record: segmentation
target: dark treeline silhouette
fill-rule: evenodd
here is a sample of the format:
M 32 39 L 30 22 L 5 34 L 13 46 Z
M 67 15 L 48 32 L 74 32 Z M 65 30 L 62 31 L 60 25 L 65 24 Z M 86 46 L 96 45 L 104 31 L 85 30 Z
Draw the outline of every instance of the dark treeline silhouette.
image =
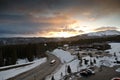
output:
M 83 38 L 84 39 L 81 38 L 77 40 L 72 40 L 71 42 L 71 38 L 69 38 L 66 40 L 59 42 L 58 41 L 58 45 L 68 44 L 71 45 L 78 45 L 87 44 L 98 43 L 111 42 L 120 42 L 120 35 L 116 36 L 109 36 L 99 37 L 95 37 L 93 38 L 89 37 L 85 39 Z M 74 38 L 73 36 L 72 38 Z
M 97 42 L 97 43 L 106 42 L 120 42 L 120 35 L 116 36 L 110 36 L 106 37 L 108 36 L 104 37 L 106 36 L 102 37 L 91 38 L 85 39 L 80 39 L 76 41 L 71 42 L 71 44 L 89 44 Z
M 36 57 L 40 58 L 46 56 L 45 51 L 46 53 L 46 49 L 47 50 L 51 51 L 59 46 L 63 46 L 65 44 L 73 45 L 77 45 L 79 46 L 83 44 L 83 45 L 85 44 L 89 45 L 88 44 L 96 43 L 95 42 L 99 43 L 108 42 L 120 42 L 120 35 L 116 36 L 112 36 L 106 37 L 108 36 L 91 38 L 83 39 L 79 39 L 75 41 L 71 41 L 68 37 L 67 41 L 65 40 L 57 42 L 53 42 L 55 41 L 51 42 L 35 43 L 28 44 L 24 44 L 8 45 L 1 45 L 0 48 L 0 67 L 3 66 L 11 65 L 16 63 L 17 59 L 21 58 L 22 59 L 26 58 L 30 61 L 34 61 L 32 60 Z M 110 48 L 109 47 L 109 46 L 106 45 L 106 47 Z M 102 46 L 101 49 L 104 49 Z
M 29 62 L 30 61 L 33 61 L 35 57 L 39 58 L 47 56 L 46 53 L 45 55 L 46 50 L 52 50 L 58 46 L 53 42 L 48 42 L 50 43 L 46 43 L 32 44 L 22 44 L 10 45 L 6 45 L 0 46 L 0 66 L 4 66 L 16 64 L 17 59 L 22 59 L 27 58 Z

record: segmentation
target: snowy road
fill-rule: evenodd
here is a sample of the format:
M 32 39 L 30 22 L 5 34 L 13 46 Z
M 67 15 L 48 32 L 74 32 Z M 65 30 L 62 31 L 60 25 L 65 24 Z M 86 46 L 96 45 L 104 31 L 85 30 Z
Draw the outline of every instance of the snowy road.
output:
M 47 54 L 48 56 L 48 61 L 47 62 L 42 64 L 39 66 L 38 66 L 35 68 L 29 71 L 23 73 L 12 78 L 8 79 L 9 80 L 42 80 L 48 75 L 52 73 L 59 65 L 61 63 L 59 59 L 55 56 L 51 54 Z M 50 65 L 50 61 L 52 60 L 55 59 L 56 61 L 57 62 L 53 65 Z

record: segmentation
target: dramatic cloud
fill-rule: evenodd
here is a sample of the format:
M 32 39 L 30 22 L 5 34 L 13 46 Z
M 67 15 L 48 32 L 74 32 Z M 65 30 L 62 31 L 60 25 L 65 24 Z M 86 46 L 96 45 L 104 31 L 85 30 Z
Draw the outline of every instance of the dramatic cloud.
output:
M 117 30 L 119 28 L 115 27 L 101 27 L 94 30 L 95 31 L 100 31 L 113 30 Z
M 94 29 L 101 26 L 119 26 L 120 24 L 119 22 L 120 18 L 120 8 L 119 3 L 120 5 L 120 0 L 0 0 L 0 31 L 1 35 L 10 34 L 18 34 L 22 35 L 26 34 L 26 35 L 30 34 L 40 36 L 52 35 L 56 33 L 57 34 L 56 36 L 59 35 L 58 33 L 62 31 L 65 32 L 70 33 L 75 35 L 80 34 L 86 32 L 91 32 L 86 30 L 88 30 L 92 29 L 94 26 Z M 112 27 L 108 28 L 109 27 L 104 27 L 100 30 L 109 30 L 113 29 Z M 82 26 L 84 26 L 89 26 L 86 28 Z M 99 31 L 100 29 L 96 29 L 96 31 Z M 118 27 L 114 30 L 116 30 L 120 27 Z M 72 24 L 78 24 L 76 25 L 75 25 Z M 68 26 L 71 25 L 72 25 L 74 26 Z M 67 27 L 67 28 L 65 27 L 66 25 Z

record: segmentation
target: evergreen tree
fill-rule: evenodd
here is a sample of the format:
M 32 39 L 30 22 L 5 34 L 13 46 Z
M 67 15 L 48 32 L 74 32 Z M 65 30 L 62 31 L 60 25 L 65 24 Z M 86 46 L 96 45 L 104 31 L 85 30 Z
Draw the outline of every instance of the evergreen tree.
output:
M 4 66 L 4 61 L 3 57 L 2 48 L 0 46 L 0 67 Z
M 91 57 L 93 57 L 92 53 L 89 53 L 87 54 Z
M 82 60 L 82 58 L 79 54 L 78 52 L 77 55 L 77 56 L 79 60 Z
M 54 76 L 52 76 L 51 80 L 55 80 Z
M 71 69 L 69 65 L 68 64 L 67 71 L 70 75 L 71 72 Z
M 96 64 L 96 59 L 93 60 L 94 64 Z
M 14 47 L 10 50 L 13 50 L 11 52 L 11 56 L 12 62 L 11 60 L 12 64 L 16 64 L 17 58 L 17 56 L 16 49 L 13 49 Z
M 118 61 L 117 57 L 115 57 L 115 60 Z
M 87 65 L 89 61 L 89 60 L 84 59 L 85 66 L 86 65 Z
M 63 78 L 63 73 L 61 71 L 61 78 Z
M 90 60 L 90 65 L 94 66 L 93 65 L 93 63 L 91 59 Z
M 81 67 L 82 65 L 83 60 L 81 59 L 79 63 L 80 65 Z
M 116 57 L 116 53 L 114 51 L 114 57 Z

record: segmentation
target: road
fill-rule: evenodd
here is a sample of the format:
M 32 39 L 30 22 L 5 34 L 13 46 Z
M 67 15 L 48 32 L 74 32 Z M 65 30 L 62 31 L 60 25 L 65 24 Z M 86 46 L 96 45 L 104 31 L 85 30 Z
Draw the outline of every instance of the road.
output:
M 47 54 L 48 56 L 47 62 L 44 63 L 39 66 L 38 66 L 35 68 L 26 72 L 20 74 L 16 76 L 9 79 L 7 80 L 44 80 L 46 76 L 50 74 L 59 66 L 61 62 L 60 62 L 59 58 L 58 58 L 55 56 L 51 54 Z M 50 61 L 52 60 L 55 59 L 56 61 L 56 63 L 52 65 L 50 65 Z

